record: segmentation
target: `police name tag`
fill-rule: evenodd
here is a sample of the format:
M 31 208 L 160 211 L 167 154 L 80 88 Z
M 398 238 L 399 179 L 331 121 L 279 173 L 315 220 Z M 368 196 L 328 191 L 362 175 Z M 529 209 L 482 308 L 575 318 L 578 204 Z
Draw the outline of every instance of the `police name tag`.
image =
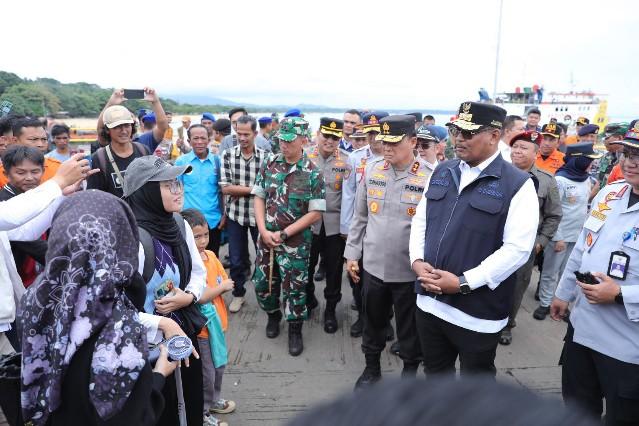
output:
M 611 253 L 607 275 L 614 278 L 621 280 L 625 280 L 628 270 L 629 263 L 630 259 L 629 255 L 622 251 L 616 251 Z

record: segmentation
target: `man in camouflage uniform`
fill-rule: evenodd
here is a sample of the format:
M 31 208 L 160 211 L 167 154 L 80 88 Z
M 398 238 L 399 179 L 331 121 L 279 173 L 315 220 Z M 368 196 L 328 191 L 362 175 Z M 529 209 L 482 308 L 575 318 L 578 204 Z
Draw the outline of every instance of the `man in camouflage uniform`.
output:
M 595 176 L 600 183 L 600 187 L 603 188 L 607 183 L 608 178 L 613 168 L 619 161 L 619 153 L 622 147 L 622 145 L 615 143 L 623 140 L 630 124 L 623 122 L 619 123 L 610 123 L 605 127 L 604 132 L 603 139 L 607 152 L 601 159 L 593 161 L 592 169 L 596 171 L 597 175 Z
M 289 353 L 295 357 L 303 352 L 302 329 L 303 320 L 307 318 L 306 299 L 306 286 L 308 279 L 308 269 L 312 238 L 311 225 L 321 219 L 321 213 L 326 210 L 324 181 L 319 169 L 307 158 L 302 149 L 307 140 L 308 122 L 296 116 L 283 122 L 278 133 L 281 153 L 269 157 L 258 174 L 252 192 L 255 196 L 255 215 L 260 237 L 258 244 L 256 266 L 253 278 L 258 303 L 268 314 L 266 336 L 273 339 L 279 335 L 279 324 L 282 317 L 280 306 L 280 292 L 283 296 L 282 303 L 289 326 Z
M 309 279 L 307 287 L 307 305 L 317 305 L 314 294 L 315 287 L 313 275 L 320 254 L 325 262 L 326 282 L 324 293 L 326 301 L 326 308 L 324 314 L 324 330 L 328 333 L 336 333 L 338 326 L 336 315 L 336 307 L 341 298 L 341 288 L 343 268 L 343 256 L 346 235 L 340 234 L 340 216 L 343 182 L 350 176 L 351 168 L 348 162 L 348 154 L 338 148 L 339 141 L 342 136 L 343 120 L 322 117 L 320 121 L 320 130 L 317 136 L 317 145 L 309 152 L 308 156 L 321 171 L 324 177 L 326 188 L 326 210 L 322 215 L 322 219 L 313 225 L 313 237 L 309 270 Z

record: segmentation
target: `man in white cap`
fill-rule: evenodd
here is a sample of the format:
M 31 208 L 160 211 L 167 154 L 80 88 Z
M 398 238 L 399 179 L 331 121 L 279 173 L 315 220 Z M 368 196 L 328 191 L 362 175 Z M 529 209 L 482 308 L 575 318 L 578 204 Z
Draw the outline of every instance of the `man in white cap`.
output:
M 99 139 L 106 142 L 106 146 L 99 149 L 92 155 L 92 164 L 94 168 L 99 168 L 101 172 L 90 176 L 87 182 L 87 189 L 99 189 L 119 197 L 123 196 L 122 187 L 127 167 L 136 158 L 150 154 L 146 146 L 131 140 L 136 131 L 135 123 L 132 112 L 120 104 L 124 99 L 122 90 L 115 90 L 98 119 L 98 129 Z M 155 96 L 153 89 L 144 89 L 149 92 Z

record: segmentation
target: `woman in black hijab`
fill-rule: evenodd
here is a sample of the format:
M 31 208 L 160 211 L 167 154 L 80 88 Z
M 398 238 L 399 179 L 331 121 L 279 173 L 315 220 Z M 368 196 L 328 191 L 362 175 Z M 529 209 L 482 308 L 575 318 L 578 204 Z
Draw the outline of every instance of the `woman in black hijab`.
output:
M 190 166 L 173 166 L 161 159 L 153 156 L 146 156 L 135 159 L 129 166 L 124 179 L 123 190 L 124 196 L 135 216 L 141 233 L 148 233 L 148 245 L 141 250 L 140 265 L 144 265 L 147 256 L 152 254 L 154 259 L 152 272 L 143 271 L 146 287 L 144 310 L 147 314 L 164 315 L 185 328 L 186 310 L 200 298 L 206 283 L 206 272 L 194 240 L 191 228 L 179 218 L 184 227 L 184 233 L 180 228 L 174 215 L 183 209 L 183 186 L 179 178 L 182 174 L 190 171 Z M 189 367 L 181 371 L 188 426 L 203 425 L 203 402 L 202 369 L 200 359 L 191 359 Z M 163 391 L 166 401 L 166 408 L 159 425 L 178 425 L 177 401 L 175 381 L 169 378 Z M 188 335 L 197 351 L 197 333 L 201 330 L 196 330 L 193 334 Z
M 153 370 L 148 361 L 146 331 L 138 316 L 138 309 L 142 308 L 144 297 L 143 283 L 138 273 L 138 234 L 135 219 L 125 203 L 110 194 L 99 191 L 87 191 L 71 196 L 62 203 L 53 219 L 43 277 L 29 288 L 23 298 L 19 317 L 22 340 L 22 408 L 24 421 L 36 425 L 155 425 L 165 403 L 161 393 L 165 377 L 175 369 L 177 363 L 169 363 L 164 349 Z

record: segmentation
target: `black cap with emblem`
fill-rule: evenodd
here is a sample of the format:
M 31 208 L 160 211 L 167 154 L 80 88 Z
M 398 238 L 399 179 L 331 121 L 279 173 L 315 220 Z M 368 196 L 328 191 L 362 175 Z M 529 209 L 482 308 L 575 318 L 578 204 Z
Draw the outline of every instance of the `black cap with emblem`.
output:
M 376 136 L 376 140 L 391 143 L 400 143 L 405 136 L 415 136 L 415 125 L 416 121 L 414 116 L 410 115 L 391 115 L 380 120 L 380 133 Z
M 561 128 L 554 122 L 550 122 L 550 123 L 543 125 L 541 134 L 550 136 L 554 138 L 559 138 L 561 134 Z
M 324 117 L 320 118 L 320 131 L 322 134 L 335 136 L 339 138 L 343 137 L 343 132 L 344 122 L 339 119 Z
M 505 109 L 495 105 L 477 102 L 465 102 L 460 105 L 458 113 L 458 117 L 450 123 L 447 123 L 447 126 L 454 126 L 464 130 L 476 130 L 485 127 L 492 127 L 502 129 L 505 118 L 507 113 Z

